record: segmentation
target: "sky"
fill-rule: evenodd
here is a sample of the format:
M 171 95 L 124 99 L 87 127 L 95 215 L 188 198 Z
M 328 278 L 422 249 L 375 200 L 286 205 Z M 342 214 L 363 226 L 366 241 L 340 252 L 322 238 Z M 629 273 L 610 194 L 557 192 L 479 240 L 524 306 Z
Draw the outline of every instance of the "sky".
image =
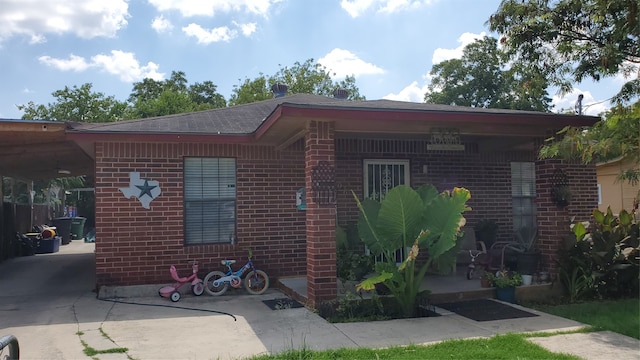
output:
M 172 71 L 184 71 L 189 84 L 211 80 L 221 94 L 228 100 L 234 87 L 246 79 L 275 74 L 279 69 L 312 59 L 325 66 L 336 82 L 352 74 L 361 94 L 369 100 L 382 99 L 422 102 L 429 83 L 429 73 L 433 65 L 448 59 L 459 58 L 465 45 L 486 34 L 498 38 L 499 34 L 489 32 L 486 22 L 498 7 L 500 0 L 18 0 L 0 0 L 0 118 L 20 119 L 22 115 L 17 106 L 32 102 L 45 105 L 55 100 L 51 92 L 91 82 L 93 90 L 123 101 L 127 99 L 134 83 L 147 78 L 158 80 L 169 78 Z M 611 106 L 607 100 L 621 88 L 623 77 L 615 77 L 595 83 L 589 81 L 576 85 L 572 92 L 562 98 L 550 89 L 555 111 L 572 109 L 579 94 L 584 94 L 585 114 L 596 115 Z

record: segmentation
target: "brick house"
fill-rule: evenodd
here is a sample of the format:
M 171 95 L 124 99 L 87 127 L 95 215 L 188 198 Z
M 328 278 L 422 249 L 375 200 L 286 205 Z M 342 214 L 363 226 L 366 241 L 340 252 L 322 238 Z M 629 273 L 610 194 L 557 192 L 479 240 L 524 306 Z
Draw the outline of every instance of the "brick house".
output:
M 188 260 L 199 259 L 202 271 L 218 270 L 220 258 L 244 258 L 251 247 L 256 264 L 274 278 L 306 275 L 309 304 L 337 296 L 335 237 L 335 226 L 356 222 L 358 213 L 351 191 L 361 197 L 380 197 L 394 185 L 432 183 L 440 190 L 461 186 L 470 190 L 472 211 L 465 215 L 470 226 L 482 219 L 494 219 L 500 224 L 500 239 L 508 239 L 514 229 L 525 224 L 538 224 L 540 249 L 545 253 L 544 269 L 554 271 L 554 258 L 561 236 L 567 233 L 569 218 L 586 219 L 597 205 L 596 167 L 537 159 L 537 148 L 547 136 L 567 125 L 589 126 L 599 119 L 593 117 L 492 109 L 482 109 L 385 100 L 355 101 L 305 94 L 297 94 L 244 105 L 192 113 L 103 124 L 71 124 L 65 134 L 94 160 L 96 219 L 96 286 L 109 286 L 166 283 L 171 263 L 186 273 Z M 568 207 L 557 207 L 549 194 L 559 180 L 570 186 L 574 196 Z M 306 210 L 298 203 L 306 199 Z

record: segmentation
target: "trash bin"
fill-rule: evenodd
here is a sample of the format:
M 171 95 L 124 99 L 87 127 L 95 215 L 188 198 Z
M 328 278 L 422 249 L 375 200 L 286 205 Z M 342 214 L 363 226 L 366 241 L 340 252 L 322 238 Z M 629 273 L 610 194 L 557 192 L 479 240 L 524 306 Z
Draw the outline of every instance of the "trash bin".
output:
M 74 217 L 71 221 L 71 227 L 70 231 L 72 240 L 78 240 L 83 239 L 84 235 L 84 226 L 86 221 L 86 217 Z
M 73 218 L 67 217 L 62 217 L 53 219 L 53 224 L 56 228 L 56 234 L 60 236 L 62 240 L 61 243 L 63 245 L 69 244 L 71 240 L 71 222 Z

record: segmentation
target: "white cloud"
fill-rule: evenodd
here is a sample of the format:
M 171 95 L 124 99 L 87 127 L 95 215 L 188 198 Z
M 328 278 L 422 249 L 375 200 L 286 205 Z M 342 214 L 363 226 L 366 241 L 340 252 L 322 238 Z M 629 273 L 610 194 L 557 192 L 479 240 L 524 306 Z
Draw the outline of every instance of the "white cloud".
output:
M 579 95 L 582 94 L 584 97 L 582 101 L 582 106 L 583 114 L 597 116 L 610 108 L 609 101 L 596 100 L 589 91 L 583 91 L 577 88 L 573 88 L 571 92 L 563 96 L 555 95 L 552 98 L 553 111 L 563 113 L 570 112 L 575 113 L 575 106 Z
M 423 6 L 428 6 L 437 0 L 341 0 L 341 6 L 348 14 L 354 18 L 358 17 L 371 8 L 376 8 L 376 11 L 382 13 L 392 13 L 410 9 L 414 9 Z
M 156 7 L 157 11 L 169 11 L 176 10 L 180 12 L 182 16 L 186 17 L 199 16 L 214 16 L 218 12 L 246 12 L 266 16 L 271 6 L 282 0 L 149 0 L 150 4 Z
M 164 74 L 158 72 L 159 65 L 149 61 L 146 65 L 141 66 L 133 53 L 116 50 L 112 50 L 110 55 L 100 54 L 92 57 L 89 62 L 85 58 L 71 54 L 68 59 L 59 59 L 48 56 L 40 56 L 39 61 L 46 65 L 62 71 L 72 71 L 81 72 L 91 68 L 98 68 L 110 74 L 116 75 L 124 82 L 130 82 L 139 81 L 145 78 L 151 78 L 156 80 L 160 80 L 164 78 Z
M 341 0 L 341 6 L 348 14 L 354 18 L 359 16 L 363 13 L 370 7 L 374 4 L 374 0 Z
M 237 31 L 229 28 L 225 26 L 209 29 L 205 29 L 201 26 L 194 23 L 192 23 L 187 26 L 182 28 L 183 32 L 189 36 L 197 38 L 199 44 L 208 44 L 214 42 L 218 42 L 223 41 L 228 42 L 237 36 Z
M 34 91 L 30 89 L 25 87 L 22 91 L 22 93 L 27 94 L 34 93 Z
M 374 64 L 368 63 L 359 58 L 354 54 L 347 50 L 336 48 L 318 60 L 318 63 L 325 67 L 334 79 L 342 79 L 351 75 L 355 76 L 375 74 L 383 74 L 385 71 Z
M 473 43 L 475 40 L 483 38 L 486 34 L 484 31 L 479 34 L 475 34 L 466 32 L 461 35 L 457 40 L 460 45 L 456 49 L 451 49 L 437 48 L 434 52 L 432 59 L 432 64 L 437 64 L 443 61 L 453 59 L 457 59 L 461 58 L 463 53 L 463 49 L 469 44 Z
M 39 34 L 32 34 L 29 43 L 33 45 L 34 44 L 46 43 L 46 39 L 43 35 Z
M 637 65 L 628 61 L 625 61 L 620 68 L 621 69 L 614 79 L 616 84 L 622 85 L 629 81 L 637 79 L 640 77 L 640 66 Z
M 44 64 L 62 71 L 71 71 L 80 72 L 84 71 L 91 66 L 84 58 L 70 53 L 69 59 L 63 59 L 53 58 L 49 56 L 42 56 L 37 59 Z
M 243 23 L 245 24 L 238 23 L 234 21 L 233 24 L 238 27 L 239 27 L 243 35 L 247 37 L 254 33 L 256 31 L 257 25 L 256 23 Z
M 126 0 L 111 0 L 107 1 L 95 0 L 32 0 L 28 1 L 3 1 L 0 13 L 0 41 L 21 35 L 29 37 L 32 44 L 45 42 L 45 34 L 65 34 L 70 33 L 82 38 L 107 37 L 113 37 L 119 30 L 127 25 L 128 11 L 128 4 Z
M 171 22 L 163 16 L 162 15 L 157 17 L 152 21 L 151 26 L 156 32 L 161 33 L 165 32 L 170 31 L 174 28 Z
M 161 80 L 164 76 L 164 74 L 158 72 L 158 65 L 152 62 L 148 62 L 145 66 L 141 66 L 133 53 L 116 50 L 112 50 L 110 55 L 106 55 L 100 54 L 92 57 L 92 63 L 96 66 L 111 74 L 116 75 L 124 82 L 132 82 L 141 80 L 145 78 L 151 78 L 155 80 Z
M 424 102 L 424 96 L 428 89 L 428 85 L 419 86 L 416 80 L 409 85 L 404 88 L 397 94 L 391 93 L 382 97 L 384 99 L 402 101 L 414 102 L 418 102 L 420 103 Z

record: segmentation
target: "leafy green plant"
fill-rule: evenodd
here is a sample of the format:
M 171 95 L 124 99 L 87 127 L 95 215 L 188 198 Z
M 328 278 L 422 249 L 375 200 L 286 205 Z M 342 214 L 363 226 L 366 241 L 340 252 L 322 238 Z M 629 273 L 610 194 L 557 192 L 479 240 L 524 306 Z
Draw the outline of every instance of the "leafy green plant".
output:
M 360 236 L 374 256 L 379 256 L 382 260 L 377 262 L 375 266 L 376 275 L 358 284 L 357 289 L 374 290 L 377 283 L 384 283 L 396 300 L 405 317 L 412 317 L 417 311 L 416 303 L 419 290 L 427 270 L 432 264 L 436 264 L 443 255 L 455 247 L 460 229 L 466 221 L 462 213 L 471 209 L 466 204 L 470 197 L 469 191 L 463 188 L 454 188 L 451 192 L 447 191 L 440 193 L 431 185 L 426 185 L 415 190 L 407 186 L 398 186 L 389 191 L 381 203 L 367 198 L 361 202 L 354 194 L 360 213 L 358 228 Z M 405 260 L 398 266 L 395 261 L 396 250 L 410 248 Z M 417 270 L 416 261 L 420 250 L 427 250 L 428 256 Z M 453 257 L 444 256 L 445 261 L 454 261 Z
M 571 227 L 575 239 L 570 242 L 568 247 L 560 253 L 559 262 L 561 278 L 568 291 L 574 293 L 574 301 L 582 297 L 592 296 L 599 298 L 616 298 L 628 296 L 637 296 L 640 288 L 638 279 L 640 246 L 639 227 L 633 220 L 633 216 L 623 209 L 618 216 L 614 216 L 609 207 L 606 213 L 598 210 L 593 211 L 594 224 L 574 223 Z M 583 281 L 587 284 L 576 284 Z
M 589 277 L 578 267 L 574 267 L 572 271 L 570 272 L 566 269 L 561 268 L 559 273 L 561 282 L 565 287 L 568 293 L 570 303 L 573 303 L 583 297 L 589 292 L 591 285 L 590 277 Z
M 494 287 L 499 288 L 514 287 L 522 285 L 522 277 L 520 273 L 514 272 L 501 271 L 496 274 L 490 273 L 486 273 L 489 280 Z
M 341 227 L 336 227 L 336 254 L 337 258 L 336 262 L 337 270 L 337 275 L 343 284 L 350 280 L 360 281 L 364 276 L 373 271 L 373 261 L 372 256 L 364 253 L 364 249 L 355 245 L 349 235 L 352 232 L 346 231 Z

